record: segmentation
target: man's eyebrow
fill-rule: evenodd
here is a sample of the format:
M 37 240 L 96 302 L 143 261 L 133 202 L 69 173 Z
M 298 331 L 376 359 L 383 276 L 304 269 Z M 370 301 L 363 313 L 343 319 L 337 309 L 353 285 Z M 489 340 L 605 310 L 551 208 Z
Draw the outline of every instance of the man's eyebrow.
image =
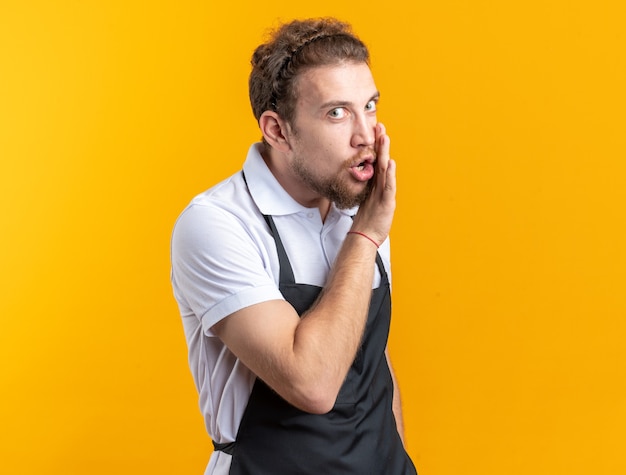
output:
M 319 109 L 324 109 L 333 107 L 352 106 L 355 104 L 350 101 L 335 100 L 331 100 L 322 104 Z M 380 98 L 380 94 L 377 90 L 377 92 L 369 98 L 367 102 L 373 101 L 377 102 Z

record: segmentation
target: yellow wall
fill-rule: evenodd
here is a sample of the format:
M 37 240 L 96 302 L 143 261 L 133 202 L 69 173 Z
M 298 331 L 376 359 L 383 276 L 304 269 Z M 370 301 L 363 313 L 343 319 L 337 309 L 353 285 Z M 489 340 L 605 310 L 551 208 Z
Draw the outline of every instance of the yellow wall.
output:
M 626 474 L 626 254 L 625 11 L 620 0 L 441 1 L 419 2 L 272 2 L 222 2 L 191 0 L 174 2 L 1 0 L 0 7 L 0 319 L 0 473 L 12 474 L 200 474 L 210 453 L 187 364 L 183 336 L 169 284 L 169 236 L 174 219 L 191 197 L 239 168 L 249 143 L 259 136 L 245 96 L 249 55 L 267 27 L 279 19 L 332 14 L 350 21 L 372 49 L 375 76 L 382 93 L 380 116 L 389 129 L 399 167 L 399 205 L 393 230 L 394 310 L 392 353 L 403 391 L 409 449 L 422 475 Z

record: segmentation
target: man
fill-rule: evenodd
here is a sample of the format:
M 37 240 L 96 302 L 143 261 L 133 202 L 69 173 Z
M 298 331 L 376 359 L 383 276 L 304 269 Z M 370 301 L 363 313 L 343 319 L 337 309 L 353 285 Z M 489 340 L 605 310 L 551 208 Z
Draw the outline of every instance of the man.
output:
M 200 397 L 200 405 L 215 448 L 205 474 L 215 475 L 364 474 L 406 475 L 417 473 L 402 443 L 399 398 L 387 358 L 386 346 L 390 316 L 388 236 L 395 208 L 395 162 L 389 158 L 389 137 L 375 115 L 379 95 L 370 71 L 368 50 L 347 25 L 333 19 L 294 21 L 279 28 L 269 42 L 255 49 L 249 83 L 251 105 L 263 136 L 262 143 L 252 144 L 242 171 L 195 198 L 177 220 L 172 239 L 172 284 L 182 315 L 189 351 L 189 363 Z

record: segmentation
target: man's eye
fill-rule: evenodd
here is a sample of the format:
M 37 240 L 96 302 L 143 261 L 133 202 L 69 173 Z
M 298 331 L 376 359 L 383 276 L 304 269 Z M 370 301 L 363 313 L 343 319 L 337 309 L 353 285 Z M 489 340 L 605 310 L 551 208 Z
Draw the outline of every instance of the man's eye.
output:
M 346 116 L 346 112 L 345 108 L 341 107 L 340 108 L 336 108 L 332 110 L 331 110 L 329 114 L 331 118 L 339 119 L 344 117 Z
M 365 108 L 365 110 L 371 112 L 376 111 L 377 107 L 376 101 L 372 100 L 368 102 Z

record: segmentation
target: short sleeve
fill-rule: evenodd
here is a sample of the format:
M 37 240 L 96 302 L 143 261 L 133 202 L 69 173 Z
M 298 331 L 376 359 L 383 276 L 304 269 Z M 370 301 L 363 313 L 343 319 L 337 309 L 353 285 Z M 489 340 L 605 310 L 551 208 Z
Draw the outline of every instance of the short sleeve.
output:
M 204 205 L 190 205 L 181 215 L 175 225 L 172 237 L 171 257 L 172 261 L 172 282 L 176 298 L 182 311 L 192 312 L 201 322 L 204 333 L 211 336 L 211 326 L 225 317 L 245 307 L 268 300 L 283 299 L 271 272 L 267 247 L 258 241 L 258 230 L 236 216 L 216 206 Z

